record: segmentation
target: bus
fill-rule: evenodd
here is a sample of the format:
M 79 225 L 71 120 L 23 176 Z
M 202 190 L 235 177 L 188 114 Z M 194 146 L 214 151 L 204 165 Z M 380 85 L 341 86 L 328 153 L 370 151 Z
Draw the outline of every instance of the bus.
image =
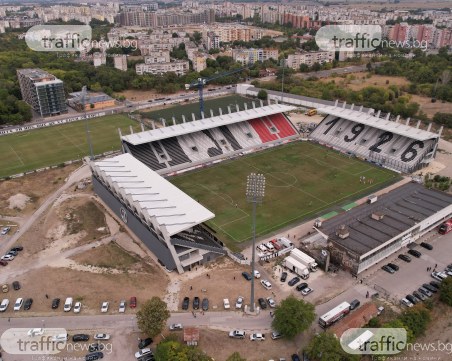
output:
M 350 312 L 350 304 L 347 302 L 343 302 L 319 318 L 319 325 L 323 328 L 329 327 L 331 325 L 346 315 Z
M 448 220 L 440 225 L 438 232 L 438 233 L 443 235 L 448 233 L 452 231 L 452 218 Z
M 364 332 L 359 336 L 347 345 L 349 348 L 355 351 L 359 349 L 375 335 L 369 330 L 367 330 Z

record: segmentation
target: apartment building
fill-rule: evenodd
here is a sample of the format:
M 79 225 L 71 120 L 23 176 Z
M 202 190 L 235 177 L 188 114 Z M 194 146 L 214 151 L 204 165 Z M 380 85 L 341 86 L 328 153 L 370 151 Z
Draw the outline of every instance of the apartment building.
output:
M 256 49 L 250 48 L 252 49 L 232 49 L 232 56 L 234 60 L 243 64 L 244 65 L 248 64 L 252 64 L 258 61 L 262 62 L 263 61 L 271 59 L 278 60 L 279 53 L 278 49 Z
M 170 62 L 170 51 L 168 50 L 160 50 L 158 51 L 150 51 L 148 55 L 144 56 L 144 63 L 147 64 L 162 63 L 166 63 Z
M 114 67 L 119 70 L 124 71 L 128 70 L 127 69 L 127 55 L 118 55 L 114 57 Z
M 136 74 L 141 75 L 148 73 L 155 75 L 160 75 L 169 72 L 173 72 L 178 75 L 182 75 L 186 74 L 189 70 L 189 62 L 182 60 L 177 60 L 177 61 L 161 63 L 152 63 L 148 64 L 142 63 L 136 65 Z
M 35 68 L 33 69 L 27 68 L 29 69 L 18 69 L 17 74 L 23 100 L 29 104 L 33 109 L 43 117 L 45 117 L 67 113 L 67 108 L 63 82 L 51 74 L 43 70 Z
M 323 64 L 326 63 L 331 63 L 334 59 L 334 52 L 303 52 L 305 53 L 289 54 L 286 62 L 287 66 L 293 69 L 298 70 L 301 64 L 305 64 L 311 67 L 315 63 Z

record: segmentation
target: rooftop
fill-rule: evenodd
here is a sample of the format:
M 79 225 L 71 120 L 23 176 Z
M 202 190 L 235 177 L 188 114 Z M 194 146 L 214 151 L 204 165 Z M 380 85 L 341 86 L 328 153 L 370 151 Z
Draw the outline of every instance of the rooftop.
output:
M 397 134 L 416 140 L 423 141 L 439 137 L 438 134 L 430 132 L 406 125 L 402 121 L 398 122 L 393 121 L 377 117 L 373 115 L 356 110 L 326 105 L 317 109 L 320 113 L 324 113 L 334 115 L 334 116 L 350 120 L 354 122 L 385 130 Z
M 121 155 L 91 163 L 92 172 L 105 183 L 115 192 L 134 206 L 138 214 L 143 215 L 145 219 L 149 219 L 159 226 L 159 229 L 171 236 L 211 219 L 215 216 L 214 214 L 161 176 L 127 153 Z
M 379 197 L 375 203 L 361 205 L 323 222 L 321 231 L 328 236 L 330 240 L 355 253 L 362 256 L 409 229 L 442 209 L 452 205 L 452 195 L 435 190 L 427 189 L 418 183 L 409 183 Z M 344 224 L 349 232 L 349 236 L 343 240 L 335 234 L 340 228 Z M 373 213 L 382 213 L 384 217 L 378 220 L 371 218 Z
M 122 140 L 133 145 L 137 145 L 186 134 L 236 123 L 283 112 L 287 112 L 295 109 L 297 107 L 278 104 L 273 104 L 266 106 L 253 108 L 237 112 L 203 119 L 155 129 L 133 134 L 122 136 Z
M 25 69 L 18 69 L 17 71 L 18 73 L 28 77 L 33 80 L 37 80 L 45 78 L 51 78 L 56 79 L 56 77 L 48 72 L 38 68 L 27 68 Z

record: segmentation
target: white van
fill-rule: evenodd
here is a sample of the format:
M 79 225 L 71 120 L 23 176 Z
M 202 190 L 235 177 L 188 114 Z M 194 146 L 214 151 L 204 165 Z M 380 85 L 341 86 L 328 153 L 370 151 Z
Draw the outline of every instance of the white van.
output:
M 68 312 L 72 309 L 73 303 L 73 298 L 69 297 L 67 298 L 66 298 L 64 306 L 64 312 Z

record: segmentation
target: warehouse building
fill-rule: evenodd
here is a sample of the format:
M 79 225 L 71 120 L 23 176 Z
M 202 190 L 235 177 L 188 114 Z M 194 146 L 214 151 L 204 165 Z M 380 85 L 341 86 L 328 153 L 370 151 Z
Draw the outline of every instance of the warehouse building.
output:
M 363 204 L 323 222 L 319 229 L 327 238 L 332 263 L 340 266 L 351 271 L 352 274 L 357 275 L 413 242 L 426 233 L 440 224 L 446 219 L 450 218 L 452 214 L 452 195 L 431 189 L 427 189 L 422 185 L 415 183 L 409 183 L 381 196 L 373 204 Z

